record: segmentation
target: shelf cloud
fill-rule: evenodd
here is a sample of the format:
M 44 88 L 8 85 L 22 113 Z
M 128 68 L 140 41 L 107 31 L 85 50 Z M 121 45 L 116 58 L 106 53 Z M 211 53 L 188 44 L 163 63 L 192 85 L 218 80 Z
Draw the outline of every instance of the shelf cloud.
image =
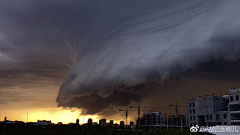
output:
M 175 0 L 167 1 L 129 1 L 109 1 L 101 2 L 96 5 L 91 1 L 85 6 L 89 10 L 96 10 L 97 14 L 87 16 L 89 21 L 84 30 L 87 33 L 84 38 L 85 43 L 83 45 L 91 47 L 86 54 L 73 65 L 68 74 L 60 89 L 57 101 L 59 106 L 77 107 L 86 109 L 89 114 L 99 113 L 110 106 L 122 106 L 130 104 L 133 101 L 138 102 L 151 90 L 147 88 L 147 84 L 158 83 L 163 83 L 170 78 L 175 78 L 181 72 L 189 70 L 194 70 L 199 63 L 208 61 L 212 59 L 223 59 L 227 61 L 237 61 L 240 57 L 239 53 L 240 51 L 240 20 L 238 16 L 240 3 L 239 1 L 179 1 Z

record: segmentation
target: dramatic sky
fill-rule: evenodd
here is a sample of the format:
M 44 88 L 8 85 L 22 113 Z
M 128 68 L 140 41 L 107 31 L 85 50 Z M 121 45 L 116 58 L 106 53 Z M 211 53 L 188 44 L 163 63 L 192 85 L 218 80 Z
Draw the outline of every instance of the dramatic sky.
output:
M 29 110 L 29 120 L 35 121 L 39 119 L 51 119 L 55 122 L 61 121 L 66 122 L 70 121 L 74 122 L 80 113 L 87 115 L 93 118 L 100 118 L 105 117 L 118 120 L 123 119 L 125 113 L 117 111 L 131 105 L 137 105 L 140 101 L 142 106 L 165 108 L 177 101 L 183 106 L 178 108 L 180 113 L 187 112 L 187 99 L 214 93 L 217 95 L 226 94 L 231 87 L 240 87 L 240 8 L 240 1 L 236 0 L 223 1 L 219 0 L 117 0 L 7 0 L 0 0 L 0 119 L 6 116 L 11 120 L 26 120 L 26 115 Z M 158 110 L 168 114 L 174 112 L 174 108 L 166 110 Z M 131 119 L 137 118 L 136 111 L 130 113 Z

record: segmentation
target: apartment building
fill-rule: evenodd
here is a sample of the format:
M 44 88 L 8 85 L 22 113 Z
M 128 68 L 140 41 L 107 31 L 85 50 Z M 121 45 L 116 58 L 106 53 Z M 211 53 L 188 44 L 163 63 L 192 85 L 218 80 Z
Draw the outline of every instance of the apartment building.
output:
M 228 117 L 228 124 L 233 125 L 240 125 L 240 102 L 239 98 L 240 94 L 240 88 L 236 89 L 235 88 L 231 88 L 230 90 L 229 88 L 229 99 L 228 108 L 228 112 L 230 115 L 230 117 Z
M 143 117 L 144 125 L 165 125 L 165 115 L 161 112 L 148 112 L 150 113 L 145 113 Z

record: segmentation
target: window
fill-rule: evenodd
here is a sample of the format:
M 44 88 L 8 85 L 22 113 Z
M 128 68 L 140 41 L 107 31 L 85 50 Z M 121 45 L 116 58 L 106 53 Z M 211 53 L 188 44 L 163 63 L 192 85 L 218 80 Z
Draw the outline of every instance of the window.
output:
M 191 115 L 190 120 L 192 120 L 192 116 Z
M 231 104 L 230 107 L 230 111 L 239 111 L 240 110 L 239 103 L 237 104 Z
M 207 114 L 206 117 L 207 121 L 209 118 L 209 116 Z
M 191 107 L 191 103 L 189 103 L 189 107 Z
M 195 107 L 195 103 L 193 101 L 193 107 Z
M 219 114 L 216 114 L 216 119 L 219 119 Z
M 228 118 L 227 117 L 227 114 L 223 114 L 224 119 Z
M 193 118 L 194 121 L 196 119 L 194 115 Z
M 236 98 L 237 102 L 239 99 L 239 95 L 237 95 Z
M 189 110 L 189 113 L 192 114 L 192 112 L 193 111 Z
M 231 96 L 230 99 L 230 101 L 233 101 L 233 96 Z
M 212 119 L 212 115 L 210 115 L 210 119 Z
M 195 114 L 195 109 L 193 109 L 193 114 Z

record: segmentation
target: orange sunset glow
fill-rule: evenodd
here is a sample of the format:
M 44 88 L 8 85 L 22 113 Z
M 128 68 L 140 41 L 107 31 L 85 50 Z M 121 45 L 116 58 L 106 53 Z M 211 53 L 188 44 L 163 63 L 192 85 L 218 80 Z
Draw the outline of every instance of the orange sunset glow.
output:
M 31 108 L 31 110 L 21 109 L 13 111 L 6 111 L 5 113 L 8 120 L 18 120 L 26 122 L 27 120 L 27 113 L 28 115 L 28 122 L 35 122 L 38 120 L 50 120 L 54 123 L 55 123 L 61 122 L 65 124 L 71 123 L 75 123 L 78 118 L 80 119 L 80 124 L 87 123 L 88 118 L 92 118 L 94 122 L 98 122 L 99 119 L 97 115 L 78 115 L 82 112 L 79 110 L 77 110 L 73 111 L 61 108 L 46 108 L 42 109 L 36 108 Z M 2 112 L 0 116 L 2 119 L 3 120 L 5 116 L 4 116 Z

